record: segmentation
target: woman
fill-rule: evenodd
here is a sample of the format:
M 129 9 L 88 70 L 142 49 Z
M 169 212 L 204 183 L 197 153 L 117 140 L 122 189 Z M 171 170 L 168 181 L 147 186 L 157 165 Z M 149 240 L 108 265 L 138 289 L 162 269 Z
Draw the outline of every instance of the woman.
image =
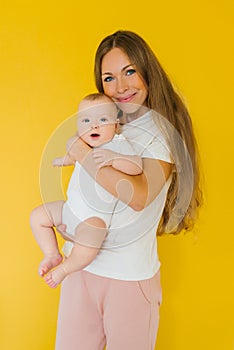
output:
M 136 34 L 128 31 L 119 31 L 103 39 L 97 50 L 95 61 L 95 76 L 97 89 L 113 99 L 119 107 L 121 116 L 122 132 L 132 143 L 135 150 L 143 159 L 143 174 L 136 176 L 130 176 L 119 172 L 108 166 L 97 170 L 91 148 L 80 139 L 73 144 L 69 151 L 70 156 L 81 164 L 86 173 L 90 176 L 110 194 L 119 199 L 114 211 L 108 235 L 99 254 L 85 269 L 70 276 L 62 283 L 56 350 L 74 349 L 91 350 L 103 350 L 106 343 L 108 350 L 153 350 L 155 345 L 159 319 L 159 308 L 161 303 L 160 264 L 157 254 L 156 232 L 161 235 L 165 232 L 178 233 L 183 229 L 188 230 L 193 226 L 196 210 L 201 202 L 196 147 L 191 121 L 187 110 L 152 51 L 143 39 Z

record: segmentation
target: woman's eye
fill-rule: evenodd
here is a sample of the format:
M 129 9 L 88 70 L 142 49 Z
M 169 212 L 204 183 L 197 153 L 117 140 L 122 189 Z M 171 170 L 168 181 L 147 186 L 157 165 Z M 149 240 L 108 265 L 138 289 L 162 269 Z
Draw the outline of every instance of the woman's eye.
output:
M 105 79 L 104 77 L 104 82 L 109 82 L 113 80 L 113 77 L 109 76 L 108 75 Z
M 129 75 L 127 76 L 132 75 L 137 71 L 135 69 L 129 69 L 126 71 L 126 75 Z

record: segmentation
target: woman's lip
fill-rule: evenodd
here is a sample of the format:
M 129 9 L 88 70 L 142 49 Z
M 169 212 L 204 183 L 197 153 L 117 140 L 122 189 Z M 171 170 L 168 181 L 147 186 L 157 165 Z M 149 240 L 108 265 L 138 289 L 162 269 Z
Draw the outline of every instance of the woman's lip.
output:
M 131 101 L 132 99 L 136 94 L 137 93 L 134 93 L 125 97 L 120 97 L 116 98 L 117 101 L 121 103 L 125 103 Z

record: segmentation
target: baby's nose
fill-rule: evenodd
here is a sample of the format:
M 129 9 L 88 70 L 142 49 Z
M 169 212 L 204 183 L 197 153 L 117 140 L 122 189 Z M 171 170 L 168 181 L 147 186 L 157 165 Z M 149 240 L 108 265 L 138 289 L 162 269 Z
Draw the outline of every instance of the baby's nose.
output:
M 95 129 L 99 127 L 98 123 L 97 122 L 93 122 L 95 123 L 92 123 L 92 128 Z

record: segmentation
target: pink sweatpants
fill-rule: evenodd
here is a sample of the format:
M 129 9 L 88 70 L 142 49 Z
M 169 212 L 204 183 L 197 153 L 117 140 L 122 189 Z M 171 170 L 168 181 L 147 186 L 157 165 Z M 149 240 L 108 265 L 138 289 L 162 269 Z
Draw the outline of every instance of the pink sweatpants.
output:
M 62 284 L 56 343 L 56 350 L 102 350 L 106 344 L 106 350 L 154 350 L 159 320 L 159 307 L 161 303 L 162 297 L 160 281 L 160 271 L 153 278 L 141 281 L 126 281 L 113 279 L 95 275 L 85 271 L 79 271 L 70 275 L 64 280 Z

